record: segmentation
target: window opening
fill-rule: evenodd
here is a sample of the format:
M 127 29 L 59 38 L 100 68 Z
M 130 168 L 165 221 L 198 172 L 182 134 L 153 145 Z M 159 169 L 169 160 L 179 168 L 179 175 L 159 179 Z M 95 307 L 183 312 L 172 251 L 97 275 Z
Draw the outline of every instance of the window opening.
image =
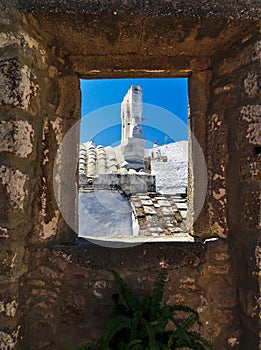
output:
M 82 105 L 81 110 L 82 116 L 80 138 L 79 165 L 79 236 L 98 242 L 123 242 L 134 243 L 148 241 L 173 241 L 177 240 L 192 241 L 193 239 L 186 231 L 188 171 L 188 134 L 187 130 L 188 110 L 187 78 L 146 79 L 119 79 L 81 80 Z

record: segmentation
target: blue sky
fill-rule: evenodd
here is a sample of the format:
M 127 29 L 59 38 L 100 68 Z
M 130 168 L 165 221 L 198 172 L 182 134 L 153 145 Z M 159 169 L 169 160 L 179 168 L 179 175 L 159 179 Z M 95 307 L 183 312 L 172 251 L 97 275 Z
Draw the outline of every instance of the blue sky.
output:
M 141 85 L 143 92 L 143 117 L 147 119 L 143 122 L 143 136 L 147 141 L 147 148 L 155 142 L 162 144 L 187 139 L 188 102 L 187 85 L 187 78 L 161 78 L 159 79 L 110 79 L 88 80 L 81 80 L 81 87 L 82 99 L 81 114 L 82 118 L 81 125 L 81 133 L 80 142 L 82 143 L 92 139 L 97 145 L 101 144 L 105 146 L 119 143 L 121 136 L 121 124 L 120 105 L 123 98 L 131 85 Z

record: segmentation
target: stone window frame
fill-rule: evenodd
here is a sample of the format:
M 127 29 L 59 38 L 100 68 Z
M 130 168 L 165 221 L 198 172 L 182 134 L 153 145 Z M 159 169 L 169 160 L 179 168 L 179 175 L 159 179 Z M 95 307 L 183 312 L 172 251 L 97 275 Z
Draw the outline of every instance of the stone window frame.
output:
M 134 75 L 132 70 L 125 70 L 120 73 L 114 72 L 108 76 L 107 72 L 101 70 L 99 73 L 87 72 L 83 75 L 78 75 L 76 79 L 94 79 L 96 80 L 108 78 L 132 78 L 136 77 L 143 78 L 188 78 L 188 115 L 189 153 L 188 170 L 189 174 L 188 193 L 188 218 L 187 220 L 189 228 L 191 234 L 195 236 L 196 241 L 198 235 L 204 239 L 210 237 L 210 230 L 206 223 L 208 215 L 207 205 L 204 202 L 200 215 L 197 212 L 198 219 L 194 222 L 194 211 L 197 206 L 197 198 L 202 196 L 202 186 L 199 179 L 204 177 L 202 170 L 202 164 L 197 163 L 198 159 L 198 151 L 193 151 L 194 141 L 190 134 L 194 134 L 203 152 L 206 153 L 206 141 L 205 134 L 202 135 L 202 130 L 206 129 L 207 125 L 206 108 L 206 101 L 209 95 L 209 86 L 205 83 L 210 81 L 210 73 L 188 70 L 185 73 L 181 71 L 171 71 L 167 69 L 160 72 L 160 73 L 147 70 L 136 71 Z M 71 211 L 71 205 L 69 212 L 66 208 L 66 217 L 69 216 L 71 221 L 73 220 L 72 215 L 73 213 L 78 226 L 78 179 L 77 181 L 77 190 L 75 202 L 76 202 L 74 212 Z M 78 234 L 71 231 L 67 237 L 66 241 L 73 243 L 77 242 L 78 238 Z M 196 163 L 192 166 L 192 159 L 196 159 Z M 196 90 L 195 98 L 192 96 Z M 197 116 L 201 117 L 199 122 Z M 66 153 L 72 152 L 68 149 Z M 78 105 L 82 102 L 78 100 Z M 75 135 L 77 136 L 79 141 L 79 135 Z M 77 143 L 77 151 L 79 146 Z M 201 98 L 198 98 L 200 93 Z
M 108 36 L 102 31 L 98 33 L 108 48 L 101 52 L 101 46 L 96 50 L 93 45 L 91 51 L 83 44 L 78 52 L 68 46 L 63 48 L 66 42 L 61 40 L 61 49 L 50 53 L 54 68 L 51 73 L 58 78 L 55 84 L 62 82 L 59 92 L 60 103 L 58 110 L 63 136 L 71 125 L 80 118 L 80 94 L 79 79 L 132 78 L 175 78 L 184 77 L 189 78 L 189 132 L 195 136 L 204 154 L 207 166 L 207 177 L 208 181 L 206 198 L 201 212 L 197 214 L 197 201 L 202 195 L 201 179 L 202 169 L 194 142 L 192 137 L 189 147 L 189 162 L 188 219 L 191 233 L 200 241 L 212 237 L 228 238 L 229 209 L 228 196 L 229 177 L 229 160 L 227 156 L 229 149 L 227 136 L 229 131 L 223 113 L 223 108 L 216 105 L 211 99 L 218 94 L 222 97 L 226 92 L 227 87 L 218 87 L 219 63 L 225 61 L 226 55 L 231 53 L 229 48 L 253 29 L 247 22 L 239 33 L 238 28 L 243 23 L 235 21 L 235 25 L 231 26 L 226 20 L 220 20 L 217 27 L 212 18 L 201 22 L 194 19 L 194 25 L 198 25 L 200 35 L 191 39 L 192 51 L 189 56 L 184 54 L 184 47 L 178 46 L 174 56 L 165 52 L 157 54 L 153 32 L 151 37 L 146 37 L 147 42 L 152 44 L 152 53 L 150 54 L 147 46 L 141 57 L 136 53 L 132 54 L 125 47 L 121 54 L 120 39 Z M 53 207 L 47 225 L 54 227 L 51 237 L 44 236 L 48 242 L 63 243 L 75 243 L 77 236 L 62 219 L 58 209 L 58 220 Z M 74 181 L 70 184 L 74 191 L 74 195 L 66 199 L 67 213 L 76 223 L 78 214 L 76 209 L 77 189 Z M 192 55 L 200 40 L 205 49 L 205 39 L 213 28 L 215 28 L 209 54 L 196 51 L 196 56 Z M 53 21 L 53 15 L 49 18 L 43 19 L 44 31 L 47 27 L 47 39 L 52 43 L 53 32 L 49 28 Z M 72 85 L 77 86 L 76 99 L 70 106 L 66 106 L 66 99 L 72 91 Z M 71 154 L 70 159 L 77 158 L 77 144 L 73 150 L 64 150 L 64 154 Z M 165 23 L 173 36 L 173 24 L 170 17 Z M 77 27 L 74 31 L 73 41 L 68 42 L 74 45 L 79 34 Z M 149 25 L 159 24 L 160 19 L 152 17 L 149 21 Z M 176 23 L 188 24 L 184 18 L 179 18 Z M 126 19 L 118 17 L 117 23 L 125 23 Z M 59 24 L 64 31 L 64 20 Z M 224 35 L 223 30 L 228 31 L 228 38 Z M 222 45 L 224 40 L 226 44 L 225 52 Z M 92 45 L 99 39 L 93 38 Z M 117 54 L 113 51 L 117 45 Z M 81 52 L 84 47 L 87 53 Z M 222 37 L 218 37 L 222 29 Z M 53 129 L 56 125 L 51 121 Z M 50 168 L 45 171 L 50 174 Z M 124 35 L 122 40 L 127 40 Z M 63 38 L 58 37 L 58 42 Z

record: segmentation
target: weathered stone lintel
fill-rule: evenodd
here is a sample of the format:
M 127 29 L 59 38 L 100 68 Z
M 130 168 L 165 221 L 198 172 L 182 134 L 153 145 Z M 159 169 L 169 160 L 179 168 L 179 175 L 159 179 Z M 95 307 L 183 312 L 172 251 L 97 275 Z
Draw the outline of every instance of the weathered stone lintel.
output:
M 71 56 L 75 71 L 83 77 L 81 78 L 100 78 L 113 77 L 117 78 L 134 76 L 137 77 L 188 77 L 192 71 L 201 71 L 209 68 L 209 59 L 185 56 L 172 57 L 160 56 L 157 57 L 153 56 L 153 59 L 147 55 L 146 56 L 138 55 L 120 55 L 107 57 L 105 54 L 104 56 Z
M 41 1 L 41 2 L 22 0 L 16 0 L 11 3 L 24 11 L 32 12 L 36 11 L 47 12 L 54 12 L 89 13 L 114 13 L 115 16 L 122 13 L 125 14 L 129 13 L 134 14 L 167 15 L 172 14 L 178 17 L 187 16 L 193 17 L 197 16 L 209 18 L 247 18 L 245 19 L 254 18 L 259 19 L 259 11 L 258 3 L 252 0 L 247 3 L 240 4 L 235 0 L 233 0 L 228 3 L 219 2 L 215 3 L 210 2 L 207 4 L 199 0 L 194 2 L 190 0 L 184 3 L 184 1 L 180 0 L 174 2 L 163 0 L 152 0 L 149 5 L 146 1 L 118 1 L 113 3 L 109 0 L 104 0 L 99 2 L 95 1 L 81 1 L 67 0 L 64 4 L 57 0 L 58 1 Z

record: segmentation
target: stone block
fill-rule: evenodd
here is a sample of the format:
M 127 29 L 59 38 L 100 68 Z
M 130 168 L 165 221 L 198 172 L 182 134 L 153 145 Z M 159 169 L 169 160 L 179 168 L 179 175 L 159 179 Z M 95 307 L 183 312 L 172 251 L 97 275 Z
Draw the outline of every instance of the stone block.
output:
M 171 203 L 169 201 L 161 199 L 158 199 L 158 205 L 161 207 L 170 207 L 171 205 Z
M 173 215 L 173 209 L 170 207 L 161 207 L 160 210 L 161 208 L 162 215 L 166 216 Z
M 248 155 L 240 157 L 240 177 L 241 181 L 251 183 L 255 182 L 257 183 L 261 183 L 261 154 Z
M 39 65 L 37 66 L 41 68 L 46 71 L 48 67 L 47 64 L 47 56 L 46 51 L 43 46 L 40 45 L 40 42 L 26 32 L 20 30 L 18 31 L 14 31 L 15 27 L 11 25 L 12 31 L 2 32 L 0 34 L 0 49 L 4 49 L 7 55 L 12 54 L 14 51 L 18 54 L 23 53 L 27 54 L 29 57 L 28 61 L 31 61 L 32 57 L 34 61 L 34 66 Z M 51 66 L 49 68 L 49 76 L 54 77 L 56 72 L 55 67 Z
M 260 300 L 258 297 L 258 292 L 250 289 L 240 289 L 239 293 L 239 297 L 243 311 L 246 315 L 252 318 L 255 316 L 258 317 L 259 313 L 260 305 Z
M 137 208 L 141 208 L 142 206 L 140 201 L 134 200 L 131 198 L 132 203 L 135 207 L 135 210 Z
M 20 245 L 16 243 L 16 245 L 11 245 L 11 244 L 7 246 L 6 242 L 0 246 L 0 267 L 1 283 L 10 282 L 17 280 L 25 271 L 24 258 L 24 248 Z
M 207 252 L 209 261 L 211 261 L 213 265 L 215 265 L 219 262 L 223 262 L 229 260 L 230 257 L 229 252 L 229 248 L 228 243 L 224 240 L 216 240 L 214 241 L 209 241 L 205 244 L 207 244 Z
M 31 77 L 31 73 L 29 67 L 25 65 L 23 66 L 19 63 L 17 59 L 14 58 L 6 60 L 0 60 L 0 101 L 3 105 L 7 105 L 21 108 L 28 111 L 31 100 L 31 98 L 36 92 L 35 87 L 32 81 Z
M 208 171 L 208 207 L 209 223 L 212 236 L 218 236 L 224 238 L 228 235 L 227 215 L 227 196 L 226 189 L 227 185 L 226 180 L 226 171 L 228 163 L 228 140 L 227 129 L 225 123 L 225 118 L 224 114 L 213 113 L 210 117 L 208 123 L 208 149 L 207 153 Z
M 164 227 L 176 227 L 177 225 L 177 223 L 173 215 L 169 215 L 171 216 L 162 216 L 160 219 L 161 225 Z
M 137 195 L 137 197 L 141 200 L 150 200 L 151 199 L 150 196 L 146 195 Z
M 187 217 L 187 211 L 181 210 L 180 213 L 183 219 L 186 219 Z
M 146 218 L 147 228 L 152 227 L 158 227 L 159 225 L 159 221 L 157 216 L 155 215 L 147 215 Z
M 57 272 L 50 268 L 45 266 L 41 266 L 40 265 L 39 270 L 40 275 L 41 275 L 46 278 L 49 279 L 53 280 L 57 280 L 59 278 L 59 274 Z
M 260 190 L 244 190 L 242 193 L 242 203 L 243 207 L 242 210 L 241 223 L 242 227 L 245 227 L 251 229 L 260 229 L 261 227 L 261 207 L 260 205 L 261 201 L 261 197 Z
M 230 264 L 226 263 L 227 264 L 223 263 L 222 265 L 209 265 L 208 268 L 209 272 L 213 273 L 211 274 L 222 275 L 226 275 L 231 271 L 231 267 Z
M 20 120 L 16 121 L 0 121 L 0 152 L 8 152 L 12 153 L 18 157 L 25 158 L 32 153 L 33 149 L 34 131 L 32 125 L 26 121 Z
M 145 217 L 145 213 L 143 209 L 144 208 L 137 208 L 136 206 L 135 210 L 137 217 Z
M 49 341 L 45 339 L 46 340 L 41 339 L 42 336 L 48 334 L 49 336 L 54 333 L 54 329 L 55 327 L 53 323 L 49 318 L 53 318 L 50 313 L 45 312 L 41 312 L 42 319 L 38 320 L 38 318 L 31 326 L 32 332 L 34 332 L 38 335 L 36 339 L 35 349 L 36 348 L 42 349 L 46 349 L 50 348 L 50 344 L 51 345 Z
M 253 97 L 257 95 L 259 90 L 258 81 L 258 74 L 255 72 L 248 72 L 247 76 L 244 80 L 244 88 L 246 93 L 249 97 Z
M 141 204 L 145 206 L 152 206 L 153 204 L 154 203 L 150 200 L 141 200 Z
M 154 232 L 156 234 L 160 234 L 164 232 L 162 228 L 160 227 L 150 227 L 149 229 L 153 236 Z
M 0 274 L 7 275 L 9 275 L 14 267 L 15 266 L 15 262 L 17 255 L 17 253 L 11 249 L 6 249 L 3 247 L 1 247 L 0 250 Z
M 1 34 L 0 32 L 0 47 L 1 49 L 6 48 L 9 46 L 17 46 L 21 45 L 22 46 L 24 42 L 22 35 L 20 33 L 12 32 L 5 32 L 7 33 L 2 32 Z
M 45 281 L 41 280 L 34 279 L 30 279 L 27 281 L 27 285 L 35 287 L 45 287 L 46 283 Z
M 69 76 L 61 77 L 58 81 L 60 101 L 58 108 L 56 112 L 57 116 L 64 119 L 65 115 L 67 119 L 71 119 L 72 123 L 75 123 L 76 118 L 79 118 L 80 114 L 80 98 L 79 81 L 78 77 L 74 75 Z M 71 124 L 67 123 L 66 127 L 70 128 Z
M 181 235 L 181 236 L 185 235 L 185 234 L 181 228 L 179 227 L 177 227 L 173 228 L 169 227 L 167 228 L 168 230 L 171 234 L 175 234 L 175 236 L 177 236 Z
M 236 349 L 236 350 L 239 349 L 240 343 L 242 336 L 242 330 L 240 329 L 238 329 L 228 338 L 227 343 L 229 347 L 229 348 Z
M 144 210 L 145 214 L 151 215 L 155 215 L 156 213 L 156 212 L 153 208 L 153 207 L 148 206 L 144 206 Z
M 12 330 L 11 330 L 8 332 L 4 331 L 0 331 L 0 348 L 4 350 L 10 350 L 14 349 L 17 343 L 18 339 L 19 332 L 20 326 L 16 328 L 18 329 Z
M 240 51 L 237 56 L 236 60 L 234 56 L 228 57 L 226 57 L 219 65 L 217 73 L 220 75 L 229 74 L 235 70 L 241 67 L 249 64 L 249 62 L 253 63 L 257 62 L 257 66 L 259 65 L 260 55 L 260 50 L 261 52 L 260 45 L 260 41 L 256 39 L 256 42 L 251 42 L 249 45 L 245 45 Z
M 56 271 L 54 272 L 58 272 L 57 271 L 57 269 L 62 272 L 64 272 L 65 271 L 67 267 L 67 262 L 61 257 L 59 257 L 52 255 L 48 257 L 48 259 L 53 265 L 53 267 Z
M 177 202 L 175 203 L 177 208 L 180 210 L 187 210 L 187 204 L 185 203 L 179 203 Z
M 6 238 L 4 239 L 9 238 L 10 238 L 10 235 L 8 231 L 9 231 L 7 227 L 0 227 L 0 238 Z
M 183 221 L 183 219 L 180 212 L 178 211 L 176 211 L 175 214 L 175 218 L 178 223 L 179 223 Z
M 216 304 L 221 308 L 232 308 L 236 306 L 238 301 L 237 296 L 236 288 L 234 287 L 228 287 L 225 289 L 221 289 L 215 290 L 212 294 L 212 298 L 215 304 Z
M 261 270 L 261 247 L 260 245 L 256 245 L 255 250 L 255 268 L 257 272 L 260 272 Z
M 8 166 L 2 165 L 0 168 L 0 185 L 2 193 L 1 209 L 2 209 L 4 213 L 8 214 L 16 210 L 20 211 L 24 209 L 24 204 L 28 194 L 26 187 L 26 183 L 28 179 L 28 177 L 18 169 L 9 168 Z
M 15 317 L 18 305 L 18 302 L 15 300 L 17 299 L 9 300 L 9 302 L 5 302 L 5 301 L 0 299 L 0 313 L 1 317 L 3 315 L 7 317 Z M 10 299 L 10 298 L 11 297 L 7 298 Z
M 6 244 L 8 241 L 10 245 L 11 243 L 12 242 L 17 242 L 20 238 L 23 240 L 30 230 L 32 226 L 32 222 L 29 222 L 28 218 L 22 219 L 21 219 L 20 215 L 15 215 L 15 219 L 11 220 L 5 220 L 7 221 L 1 225 L 0 230 L 0 237 L 1 245 Z
M 239 120 L 242 120 L 248 123 L 247 125 L 246 138 L 250 144 L 252 144 L 255 146 L 261 146 L 261 105 L 247 105 L 243 107 L 242 107 L 240 111 L 240 115 Z
M 75 325 L 83 322 L 85 313 L 86 311 L 85 300 L 82 294 L 78 292 L 74 291 L 71 291 L 64 301 L 63 305 L 61 309 L 61 322 L 67 325 Z
M 58 296 L 57 292 L 60 292 L 58 289 L 56 292 L 46 289 L 32 289 L 31 292 L 32 296 L 36 297 L 40 297 L 45 298 L 49 301 L 53 300 L 58 297 Z

